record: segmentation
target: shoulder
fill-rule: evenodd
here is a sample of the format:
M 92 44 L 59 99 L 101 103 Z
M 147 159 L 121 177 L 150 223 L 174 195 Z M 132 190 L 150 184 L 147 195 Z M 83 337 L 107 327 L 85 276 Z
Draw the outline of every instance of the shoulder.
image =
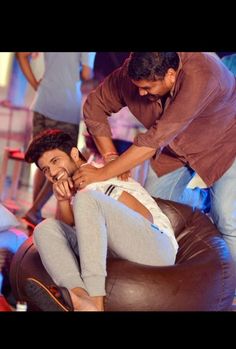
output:
M 209 53 L 203 52 L 189 52 L 185 53 L 180 53 L 181 62 L 183 71 L 184 71 L 186 76 L 188 75 L 195 74 L 202 76 L 206 79 L 210 76 L 214 76 L 218 74 L 222 69 L 222 62 L 218 56 Z

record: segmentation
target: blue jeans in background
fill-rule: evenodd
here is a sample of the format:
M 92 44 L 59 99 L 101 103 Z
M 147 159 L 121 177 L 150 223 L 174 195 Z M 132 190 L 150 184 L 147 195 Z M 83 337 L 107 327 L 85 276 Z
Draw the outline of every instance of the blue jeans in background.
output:
M 184 167 L 160 177 L 157 176 L 150 166 L 146 181 L 144 186 L 146 189 L 152 196 L 175 201 L 197 208 L 204 212 L 208 212 L 213 221 L 227 243 L 234 261 L 236 262 L 236 160 L 230 167 L 224 174 L 224 175 L 207 190 L 198 188 L 192 189 L 186 188 L 195 173 L 191 168 Z

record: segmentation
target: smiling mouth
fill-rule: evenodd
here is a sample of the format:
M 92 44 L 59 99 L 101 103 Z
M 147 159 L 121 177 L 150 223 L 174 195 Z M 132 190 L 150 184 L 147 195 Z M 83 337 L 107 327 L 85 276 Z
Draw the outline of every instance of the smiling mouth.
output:
M 59 175 L 59 176 L 56 177 L 56 181 L 58 181 L 63 177 L 65 173 L 63 172 L 62 171 Z

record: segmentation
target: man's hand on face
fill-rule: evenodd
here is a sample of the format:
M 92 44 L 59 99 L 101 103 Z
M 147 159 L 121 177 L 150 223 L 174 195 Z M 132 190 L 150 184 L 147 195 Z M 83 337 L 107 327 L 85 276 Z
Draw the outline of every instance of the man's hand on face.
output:
M 59 180 L 54 183 L 53 184 L 53 191 L 55 196 L 58 201 L 63 201 L 67 200 L 67 201 L 71 199 L 75 192 L 75 189 L 74 184 L 71 178 L 69 176 L 68 178 Z

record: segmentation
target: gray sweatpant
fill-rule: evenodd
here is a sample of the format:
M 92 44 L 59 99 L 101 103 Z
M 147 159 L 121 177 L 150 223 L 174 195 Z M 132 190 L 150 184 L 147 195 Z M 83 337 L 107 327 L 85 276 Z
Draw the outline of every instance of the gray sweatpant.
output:
M 77 193 L 74 199 L 73 208 L 75 220 L 75 229 L 60 221 L 50 218 L 45 220 L 36 227 L 34 233 L 34 241 L 41 257 L 42 263 L 53 280 L 58 286 L 63 286 L 69 289 L 80 287 L 85 289 L 90 296 L 102 296 L 106 294 L 105 287 L 107 250 L 109 249 L 113 255 L 130 261 L 147 265 L 156 266 L 173 265 L 175 261 L 176 252 L 168 236 L 161 232 L 146 219 L 123 204 L 97 191 L 82 191 Z

